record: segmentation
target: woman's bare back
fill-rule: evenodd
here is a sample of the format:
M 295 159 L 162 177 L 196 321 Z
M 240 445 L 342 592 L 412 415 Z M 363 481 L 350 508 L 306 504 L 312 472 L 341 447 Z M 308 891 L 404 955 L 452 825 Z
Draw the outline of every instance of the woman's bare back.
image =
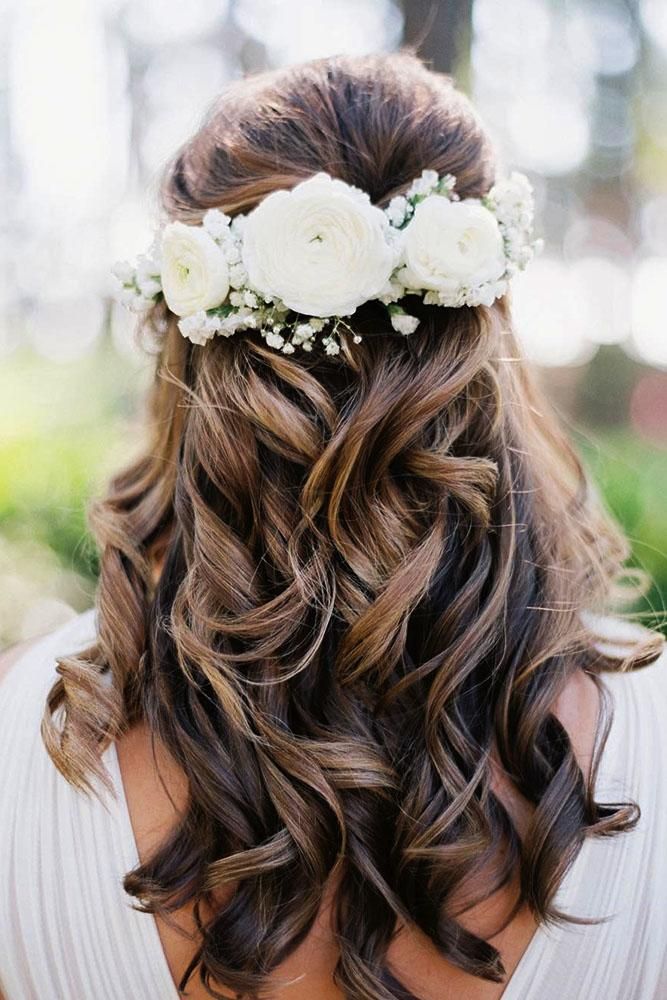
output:
M 165 749 L 153 741 L 145 725 L 139 725 L 117 742 L 117 753 L 139 857 L 144 860 L 164 838 L 187 801 L 187 783 L 181 771 Z M 420 931 L 402 929 L 390 947 L 389 960 L 398 978 L 425 1000 L 441 1000 L 450 996 L 460 1000 L 499 1000 L 507 983 L 496 984 L 471 976 L 444 960 Z M 283 964 L 273 978 L 294 981 L 283 988 L 276 982 L 276 998 L 287 1000 L 341 1000 L 343 993 L 334 986 L 332 976 L 338 955 L 330 920 L 333 886 L 324 896 L 318 919 L 307 938 Z M 469 910 L 460 921 L 476 934 L 487 938 L 499 949 L 509 978 L 528 946 L 536 929 L 535 920 L 526 906 L 499 932 L 517 897 L 517 883 L 505 887 L 485 902 Z M 573 740 L 575 753 L 585 773 L 589 770 L 599 705 L 597 688 L 592 680 L 581 671 L 572 677 L 553 708 Z M 196 950 L 196 928 L 191 909 L 186 907 L 173 916 L 177 928 L 157 917 L 158 930 L 173 979 L 177 983 Z M 530 819 L 530 807 L 498 769 L 495 789 L 513 815 L 520 831 Z M 195 1000 L 205 1000 L 209 995 L 195 976 L 188 986 L 188 996 Z M 217 987 L 223 995 L 235 995 Z

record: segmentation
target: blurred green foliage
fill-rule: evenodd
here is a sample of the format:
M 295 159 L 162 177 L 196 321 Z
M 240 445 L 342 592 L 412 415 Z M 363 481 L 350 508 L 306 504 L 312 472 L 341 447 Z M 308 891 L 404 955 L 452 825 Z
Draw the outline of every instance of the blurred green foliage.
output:
M 10 600 L 0 592 L 0 641 L 6 642 L 20 637 L 21 602 L 44 592 L 79 609 L 90 604 L 97 568 L 95 547 L 86 530 L 85 510 L 90 497 L 101 489 L 107 476 L 130 457 L 130 442 L 136 442 L 137 401 L 153 361 L 136 355 L 123 359 L 108 344 L 83 361 L 61 367 L 27 355 L 16 358 L 0 372 L 0 580 L 35 577 L 34 587 L 20 600 Z M 604 433 L 577 431 L 575 441 L 610 508 L 632 541 L 634 564 L 644 569 L 654 582 L 643 610 L 654 609 L 653 623 L 662 622 L 667 589 L 667 463 L 665 451 L 625 430 Z
M 643 621 L 667 632 L 667 620 L 665 614 L 667 596 L 667 451 L 640 438 L 627 429 L 604 434 L 589 432 L 576 434 L 576 444 L 610 511 L 623 528 L 632 545 L 631 565 L 641 569 L 649 578 L 651 585 L 639 609 L 648 616 Z
M 81 611 L 91 603 L 97 567 L 96 549 L 86 529 L 86 506 L 90 497 L 101 490 L 107 477 L 129 457 L 130 443 L 138 438 L 135 427 L 138 394 L 152 366 L 151 360 L 136 353 L 123 358 L 108 342 L 84 359 L 59 365 L 26 352 L 15 355 L 0 368 L 0 646 L 48 628 L 53 622 L 42 622 L 29 614 L 33 605 L 38 619 L 45 614 L 39 604 L 45 597 Z
M 85 502 L 91 492 L 99 488 L 122 456 L 124 433 L 130 441 L 128 423 L 135 408 L 136 392 L 140 383 L 139 369 L 124 363 L 109 347 L 74 365 L 56 366 L 28 355 L 16 359 L 0 372 L 0 514 L 0 533 L 15 540 L 25 537 L 50 547 L 68 567 L 90 576 L 96 569 L 93 547 L 87 543 L 85 528 Z

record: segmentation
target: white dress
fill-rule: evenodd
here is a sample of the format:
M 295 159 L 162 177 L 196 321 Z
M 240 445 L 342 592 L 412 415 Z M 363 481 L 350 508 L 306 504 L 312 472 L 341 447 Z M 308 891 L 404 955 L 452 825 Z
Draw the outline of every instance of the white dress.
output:
M 118 798 L 106 797 L 106 805 L 78 793 L 59 775 L 44 750 L 39 731 L 45 696 L 55 676 L 55 656 L 88 644 L 94 633 L 94 616 L 89 611 L 32 647 L 12 668 L 0 688 L 0 990 L 7 1000 L 178 1000 L 153 917 L 134 911 L 121 885 L 122 875 L 137 863 L 137 854 L 113 744 L 104 759 L 116 784 Z M 539 928 L 505 989 L 503 1000 L 667 1000 L 667 656 L 633 674 L 604 674 L 604 682 L 613 699 L 615 715 L 597 784 L 597 801 L 636 800 L 642 808 L 642 818 L 634 831 L 607 839 L 587 839 L 556 898 L 565 911 L 582 916 L 608 916 L 608 921 L 591 926 L 564 925 L 555 929 Z

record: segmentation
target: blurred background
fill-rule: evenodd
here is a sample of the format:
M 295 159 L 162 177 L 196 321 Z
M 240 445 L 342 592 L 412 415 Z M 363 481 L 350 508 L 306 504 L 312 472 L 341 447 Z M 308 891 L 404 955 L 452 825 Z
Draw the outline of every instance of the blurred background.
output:
M 194 128 L 216 92 L 242 73 L 338 52 L 359 53 L 413 44 L 433 67 L 449 72 L 474 99 L 507 167 L 523 169 L 534 182 L 545 252 L 516 282 L 514 296 L 519 332 L 609 505 L 632 539 L 635 560 L 655 581 L 642 608 L 664 625 L 667 566 L 667 2 L 660 0 L 312 0 L 0 0 L 0 188 L 6 195 L 0 219 L 0 645 L 41 633 L 91 603 L 97 566 L 95 552 L 85 528 L 85 504 L 133 448 L 140 395 L 153 363 L 134 343 L 131 317 L 111 303 L 109 265 L 144 249 L 150 241 L 160 172 L 169 155 Z

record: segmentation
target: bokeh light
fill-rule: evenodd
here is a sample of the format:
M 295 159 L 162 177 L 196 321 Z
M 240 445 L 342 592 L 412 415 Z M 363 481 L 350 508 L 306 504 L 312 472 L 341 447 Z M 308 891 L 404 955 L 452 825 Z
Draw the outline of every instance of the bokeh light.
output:
M 584 316 L 579 303 L 571 292 L 571 276 L 568 266 L 560 260 L 543 258 L 534 261 L 530 273 L 520 274 L 514 282 L 512 298 L 514 314 L 517 330 L 527 356 L 537 364 L 550 367 L 581 364 L 590 359 L 595 352 L 595 346 L 589 338 Z
M 268 50 L 272 61 L 282 64 L 339 53 L 360 54 L 379 49 L 393 48 L 400 40 L 402 17 L 399 8 L 389 0 L 311 0 L 306 4 L 296 0 L 238 0 L 234 8 L 236 21 L 249 35 L 262 43 Z
M 188 0 L 184 3 L 168 2 L 161 0 L 133 0 L 125 5 L 123 23 L 131 39 L 146 46 L 159 47 L 169 44 L 181 44 L 207 36 L 224 20 L 228 4 L 222 0 Z
M 580 64 L 585 64 L 592 73 L 611 76 L 627 73 L 635 66 L 640 54 L 640 39 L 634 20 L 625 4 L 591 0 L 588 4 L 571 7 L 567 23 L 567 35 L 568 41 Z
M 665 419 L 667 348 L 664 291 L 667 286 L 667 1 L 575 0 L 471 0 L 470 5 L 411 0 L 62 0 L 0 0 L 0 185 L 5 193 L 0 231 L 0 642 L 29 636 L 90 603 L 96 569 L 84 528 L 84 504 L 97 483 L 123 459 L 137 436 L 132 422 L 152 361 L 139 344 L 134 318 L 112 303 L 111 262 L 133 257 L 149 245 L 159 214 L 159 181 L 166 162 L 197 125 L 225 84 L 245 74 L 337 52 L 355 54 L 396 49 L 407 41 L 469 92 L 498 150 L 500 167 L 527 171 L 536 190 L 538 235 L 545 237 L 545 252 L 513 283 L 512 300 L 519 337 L 527 354 L 543 372 L 545 386 L 566 417 L 602 442 L 586 455 L 611 507 L 645 547 L 642 558 L 659 581 L 653 597 L 667 590 L 666 548 L 667 430 Z
M 640 216 L 641 231 L 646 249 L 651 253 L 667 255 L 667 193 L 651 199 L 645 202 L 641 209 Z
M 641 0 L 640 5 L 640 12 L 643 23 L 649 37 L 654 44 L 667 53 L 667 7 L 662 0 Z
M 104 304 L 100 296 L 91 296 L 79 299 L 67 298 L 51 300 L 39 300 L 28 315 L 27 332 L 29 343 L 37 353 L 50 360 L 62 363 L 73 361 L 85 355 L 101 335 L 104 316 Z
M 59 4 L 47 5 L 28 2 L 17 6 L 11 35 L 9 109 L 13 151 L 21 165 L 22 211 L 41 219 L 46 213 L 52 221 L 65 220 L 99 211 L 112 193 L 116 161 L 114 135 L 110 113 L 113 98 L 108 88 L 106 43 L 102 24 L 92 7 L 73 0 L 60 0 Z
M 625 269 L 613 261 L 603 257 L 583 257 L 570 264 L 566 294 L 573 300 L 576 310 L 581 310 L 581 326 L 588 340 L 600 344 L 611 344 L 623 342 L 630 333 L 630 279 Z
M 534 170 L 546 176 L 555 176 L 573 171 L 582 164 L 588 151 L 590 139 L 587 115 L 578 102 L 556 94 L 527 94 L 517 97 L 510 107 L 508 116 L 510 137 L 513 141 L 516 161 L 526 168 Z

